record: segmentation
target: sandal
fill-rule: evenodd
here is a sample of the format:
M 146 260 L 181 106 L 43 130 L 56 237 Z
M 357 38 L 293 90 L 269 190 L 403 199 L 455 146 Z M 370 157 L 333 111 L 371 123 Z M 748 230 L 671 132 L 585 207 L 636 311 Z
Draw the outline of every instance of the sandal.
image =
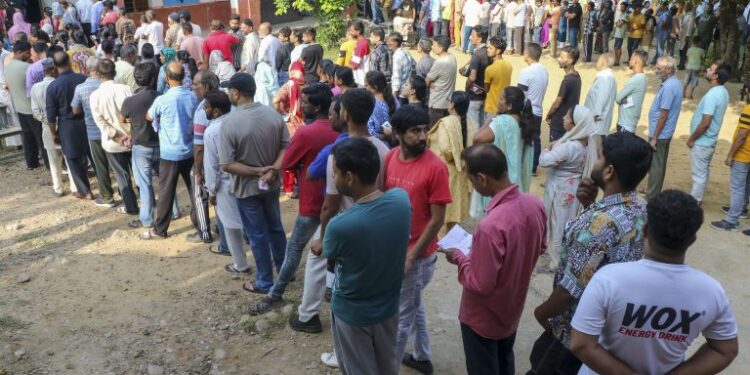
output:
M 154 229 L 148 229 L 150 230 L 144 232 L 139 235 L 139 239 L 144 240 L 164 239 L 167 237 L 163 237 L 157 234 L 152 230 Z
M 143 225 L 140 220 L 133 220 L 127 224 L 128 226 L 129 227 L 135 229 L 143 227 Z
M 116 211 L 121 214 L 130 215 L 135 215 L 138 213 L 131 213 L 127 211 L 126 207 L 122 206 L 118 207 L 117 207 Z
M 242 288 L 247 291 L 251 293 L 260 294 L 267 294 L 269 291 L 266 289 L 262 289 L 258 287 L 257 286 L 255 282 L 256 281 L 248 281 L 244 283 L 243 282 Z
M 210 252 L 217 255 L 227 256 L 231 256 L 231 253 L 228 251 L 221 251 L 217 248 L 219 247 L 210 246 L 209 248 L 209 252 Z
M 264 314 L 281 307 L 285 305 L 285 303 L 283 299 L 274 300 L 265 295 L 259 302 L 254 305 L 250 305 L 247 310 L 248 314 L 255 316 Z
M 225 266 L 224 268 L 227 272 L 232 273 L 248 273 L 248 275 L 251 271 L 251 269 L 250 267 L 246 268 L 248 269 L 242 270 L 237 269 L 233 263 L 231 263 L 226 265 Z

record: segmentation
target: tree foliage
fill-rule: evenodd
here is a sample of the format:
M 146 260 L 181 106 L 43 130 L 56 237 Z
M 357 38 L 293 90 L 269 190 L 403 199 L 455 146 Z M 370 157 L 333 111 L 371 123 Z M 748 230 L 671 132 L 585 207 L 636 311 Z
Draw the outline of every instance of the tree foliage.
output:
M 354 3 L 355 0 L 274 0 L 277 15 L 283 14 L 287 13 L 290 9 L 294 9 L 298 11 L 313 14 L 318 21 L 317 36 L 320 43 L 326 47 L 330 48 L 334 47 L 338 44 L 346 25 L 344 15 L 347 8 Z

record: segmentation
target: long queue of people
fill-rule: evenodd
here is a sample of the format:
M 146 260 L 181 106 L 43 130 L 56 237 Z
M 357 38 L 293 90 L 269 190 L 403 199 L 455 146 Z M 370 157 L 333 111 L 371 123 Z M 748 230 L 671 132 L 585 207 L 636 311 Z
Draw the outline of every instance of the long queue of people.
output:
M 711 63 L 704 75 L 710 85 L 691 122 L 692 192 L 661 191 L 670 143 L 685 95 L 673 56 L 658 56 L 655 73 L 663 82 L 649 112 L 648 141 L 635 135 L 646 91 L 647 51 L 633 50 L 628 62 L 635 75 L 619 92 L 611 69 L 617 58 L 603 53 L 597 61 L 598 74 L 581 105 L 582 81 L 575 67 L 581 54 L 574 44 L 560 47 L 557 58 L 564 78 L 551 108 L 543 109 L 550 74 L 541 62 L 542 44 L 515 41 L 527 65 L 516 84 L 511 83 L 512 65 L 503 58 L 508 43 L 480 24 L 468 29 L 470 63 L 459 69 L 448 35 L 419 39 L 417 58 L 404 47 L 404 35 L 355 21 L 349 25 L 336 62 L 324 58 L 314 28 L 282 29 L 274 36 L 271 26 L 232 16 L 229 33 L 216 19 L 206 40 L 193 39 L 193 23 L 177 14 L 165 34 L 152 12 L 145 14 L 149 27 L 130 43 L 115 31 L 93 48 L 86 31 L 70 26 L 71 45 L 58 36 L 48 43 L 40 32 L 14 31 L 12 52 L 4 51 L 3 73 L 14 114 L 23 128 L 27 168 L 37 168 L 40 158 L 49 164 L 55 195 L 63 196 L 63 162 L 67 167 L 73 196 L 134 218 L 127 223 L 145 242 L 168 239 L 170 222 L 181 215 L 176 192 L 182 178 L 191 200 L 192 233 L 185 240 L 204 244 L 215 241 L 208 208 L 213 204 L 220 244 L 209 251 L 232 258 L 224 269 L 231 274 L 255 274 L 241 288 L 259 296 L 247 307 L 250 314 L 261 315 L 283 306 L 285 290 L 294 279 L 308 244 L 302 301 L 288 324 L 295 332 L 322 333 L 321 306 L 330 292 L 333 351 L 321 354 L 321 361 L 348 374 L 396 374 L 402 364 L 427 375 L 434 371 L 424 293 L 431 280 L 441 252 L 456 269 L 463 292 L 458 316 L 469 374 L 514 374 L 513 346 L 533 273 L 554 272 L 554 291 L 533 313 L 543 330 L 530 352 L 531 373 L 678 373 L 697 368 L 716 373 L 727 367 L 737 354 L 737 327 L 727 295 L 713 278 L 684 264 L 686 254 L 703 222 L 702 199 L 715 146 L 730 97 L 724 86 L 732 69 L 721 62 Z M 744 159 L 750 152 L 750 107 L 746 107 L 728 161 L 732 166 L 732 216 L 747 202 Z M 443 248 L 437 244 L 440 230 L 454 228 L 471 216 L 479 221 L 469 248 Z M 282 224 L 279 197 L 283 191 L 300 202 L 289 239 Z M 538 167 L 547 169 L 543 201 L 528 193 Z M 701 332 L 707 342 L 686 361 L 686 350 Z M 178 27 L 184 33 L 178 50 L 164 44 L 174 36 Z M 648 173 L 647 204 L 635 190 Z M 542 123 L 549 125 L 550 142 L 543 146 L 540 137 Z M 117 205 L 109 174 L 113 172 L 122 205 Z M 99 189 L 96 197 L 88 179 L 92 167 Z M 455 90 L 457 74 L 466 76 L 465 90 Z M 244 249 L 247 242 L 251 246 L 254 270 Z M 613 131 L 615 102 L 620 110 Z

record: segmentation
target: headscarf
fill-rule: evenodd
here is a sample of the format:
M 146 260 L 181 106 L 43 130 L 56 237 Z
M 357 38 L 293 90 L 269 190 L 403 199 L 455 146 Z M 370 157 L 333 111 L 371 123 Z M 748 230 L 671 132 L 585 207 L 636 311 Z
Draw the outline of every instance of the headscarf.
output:
M 23 15 L 19 10 L 13 14 L 13 26 L 9 29 L 8 34 L 10 41 L 14 41 L 15 34 L 19 32 L 23 32 L 29 35 L 31 29 L 31 25 L 24 20 Z
M 165 72 L 168 66 L 176 57 L 176 52 L 174 48 L 168 47 L 163 47 L 161 51 L 161 53 L 164 57 L 164 62 L 162 68 Z
M 301 109 L 300 101 L 301 97 L 301 91 L 302 87 L 305 83 L 304 74 L 304 66 L 300 60 L 294 62 L 290 65 L 288 86 L 290 86 L 290 114 L 304 119 Z
M 575 126 L 571 130 L 566 132 L 564 136 L 557 142 L 558 145 L 570 141 L 574 141 L 587 140 L 587 150 L 585 163 L 582 177 L 590 177 L 593 166 L 598 158 L 598 151 L 601 146 L 601 138 L 597 133 L 597 128 L 594 117 L 594 113 L 588 108 L 582 105 L 576 105 L 573 110 L 573 119 Z

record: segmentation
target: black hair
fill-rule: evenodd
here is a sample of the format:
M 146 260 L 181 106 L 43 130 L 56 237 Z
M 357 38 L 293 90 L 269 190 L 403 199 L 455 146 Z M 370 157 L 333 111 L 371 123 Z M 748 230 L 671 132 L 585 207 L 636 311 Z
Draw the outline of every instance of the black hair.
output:
M 241 16 L 238 14 L 233 14 L 230 16 L 230 20 L 239 20 L 237 21 L 241 20 Z
M 634 190 L 646 175 L 650 168 L 653 154 L 653 150 L 649 144 L 641 138 L 631 133 L 625 132 L 620 132 L 607 136 L 604 140 L 602 147 L 603 156 L 607 164 L 613 166 L 619 182 L 623 189 L 628 190 Z
M 180 19 L 184 20 L 184 21 L 189 23 L 191 20 L 191 15 L 189 11 L 188 10 L 184 10 L 179 14 Z
M 140 62 L 135 65 L 133 74 L 136 83 L 140 86 L 149 88 L 153 89 L 154 84 L 156 83 L 157 75 L 157 68 L 153 63 L 149 62 Z
M 377 150 L 373 144 L 369 140 L 359 137 L 350 137 L 336 144 L 332 150 L 333 159 L 336 166 L 341 172 L 345 173 L 350 172 L 358 178 L 362 184 L 369 185 L 375 184 L 380 171 L 380 158 Z
M 358 20 L 357 20 L 350 23 L 349 27 L 354 28 L 352 29 L 357 30 L 360 35 L 363 35 L 365 31 L 365 27 L 363 22 Z
M 467 115 L 469 107 L 470 101 L 470 97 L 466 92 L 462 91 L 455 91 L 451 96 L 450 100 L 461 119 L 461 123 L 462 143 L 464 147 L 466 147 L 468 134 L 467 133 Z
M 323 71 L 326 75 L 332 78 L 335 76 L 335 72 L 337 67 L 338 66 L 334 64 L 332 60 L 328 59 L 322 59 L 319 65 Z
M 353 73 L 352 69 L 348 67 L 344 66 L 337 66 L 335 72 L 335 77 L 342 81 L 343 86 L 353 88 L 357 86 L 354 80 Z
M 507 174 L 507 159 L 503 152 L 493 144 L 475 144 L 465 149 L 462 153 L 462 158 L 465 162 L 467 174 L 474 175 L 482 174 L 498 180 Z
M 181 24 L 181 29 L 182 27 L 183 33 L 186 32 L 187 32 L 191 34 L 193 33 L 193 28 L 192 24 L 188 22 L 185 22 Z
M 112 54 L 114 50 L 115 44 L 113 40 L 109 39 L 106 39 L 101 42 L 101 47 L 102 51 L 106 54 Z
M 65 51 L 62 47 L 55 45 L 51 45 L 47 50 L 47 55 L 48 57 L 52 57 L 56 52 L 65 52 Z
M 398 32 L 393 32 L 388 35 L 388 38 L 394 41 L 397 45 L 399 47 L 403 44 L 404 40 L 402 35 Z
M 308 102 L 313 105 L 318 107 L 318 114 L 327 115 L 333 98 L 333 95 L 329 86 L 323 83 L 313 83 L 313 84 L 302 89 L 301 93 L 306 96 Z
M 570 46 L 565 46 L 559 51 L 562 53 L 567 53 L 571 59 L 573 64 L 574 66 L 577 62 L 580 56 L 580 52 L 577 48 Z
M 48 47 L 46 43 L 41 41 L 37 41 L 33 46 L 34 51 L 38 54 L 45 53 L 48 49 Z
M 659 249 L 667 250 L 672 255 L 682 255 L 694 241 L 696 234 L 704 222 L 704 213 L 698 202 L 689 194 L 676 190 L 665 190 L 649 200 L 647 207 L 648 239 L 649 243 L 658 245 Z
M 425 108 L 427 105 L 426 101 L 427 99 L 427 87 L 426 82 L 424 78 L 415 74 L 412 74 L 409 83 L 411 87 L 415 92 L 416 97 L 422 104 Z
M 220 81 L 219 77 L 214 73 L 209 70 L 201 71 L 201 76 L 200 83 L 206 87 L 207 91 L 217 90 L 219 89 Z
M 241 22 L 244 24 L 250 27 L 253 27 L 254 29 L 254 24 L 251 18 L 246 18 Z
M 488 35 L 488 28 L 482 25 L 477 25 L 473 27 L 472 31 L 476 33 L 476 34 L 480 39 L 482 43 L 486 43 Z
M 106 79 L 113 80 L 116 75 L 116 68 L 114 62 L 108 59 L 101 59 L 98 64 L 97 69 L 99 76 Z
M 238 73 L 234 76 L 240 75 L 244 75 L 248 77 L 249 79 L 248 83 L 248 87 L 243 87 L 242 89 L 238 88 L 235 88 L 240 94 L 241 95 L 248 98 L 254 98 L 257 88 L 257 86 L 253 76 L 246 73 Z
M 32 47 L 30 43 L 27 41 L 19 41 L 13 44 L 13 54 L 28 51 L 30 51 Z
M 692 44 L 693 46 L 700 45 L 702 42 L 702 37 L 698 35 L 696 35 L 692 40 Z
M 299 28 L 298 29 L 294 29 L 292 32 L 297 40 L 298 40 L 298 42 L 302 43 L 302 39 L 304 31 L 303 29 Z
M 278 34 L 281 35 L 286 36 L 284 37 L 289 38 L 291 34 L 292 31 L 290 27 L 286 26 L 284 26 L 280 28 Z M 252 20 L 250 25 L 247 26 L 252 26 Z
M 384 99 L 387 104 L 389 108 L 389 115 L 392 115 L 396 109 L 396 102 L 389 84 L 388 85 L 387 79 L 383 73 L 379 71 L 369 71 L 365 77 L 365 82 L 379 93 L 383 95 Z
M 137 48 L 134 44 L 126 43 L 121 45 L 120 50 L 120 57 L 125 58 L 129 56 L 137 56 Z
M 449 37 L 444 35 L 440 35 L 433 37 L 433 40 L 436 44 L 440 45 L 443 50 L 443 51 L 447 52 L 450 46 L 451 42 Z
M 197 64 L 187 51 L 183 50 L 179 50 L 176 54 L 176 58 L 184 63 L 188 65 L 191 81 L 199 70 Z
M 53 56 L 54 63 L 57 68 L 62 68 L 68 66 L 70 62 L 70 58 L 69 58 L 68 54 L 63 51 L 57 51 Z
M 717 80 L 719 84 L 723 85 L 731 78 L 732 68 L 731 66 L 722 62 L 716 62 L 717 66 L 715 73 L 717 76 Z
M 88 40 L 87 39 L 84 31 L 82 30 L 75 30 L 71 35 L 74 42 L 78 44 L 87 45 Z
M 385 32 L 383 28 L 379 27 L 375 26 L 377 27 L 372 27 L 370 30 L 370 35 L 374 35 L 379 38 L 380 42 L 385 41 Z
M 47 43 L 51 43 L 51 39 L 49 34 L 43 30 L 39 30 L 37 38 L 38 41 L 43 41 Z
M 404 134 L 411 128 L 422 125 L 430 125 L 430 118 L 428 112 L 424 109 L 414 105 L 404 105 L 395 112 L 391 117 L 390 122 L 394 131 L 399 134 Z
M 210 90 L 204 95 L 204 99 L 209 103 L 211 107 L 221 110 L 223 114 L 229 113 L 231 109 L 231 104 L 228 94 L 221 90 Z
M 489 44 L 491 45 L 495 48 L 501 51 L 501 53 L 504 53 L 507 48 L 507 42 L 505 39 L 498 36 L 494 36 L 489 39 Z
M 525 93 L 519 88 L 515 86 L 510 86 L 505 88 L 503 92 L 506 101 L 510 105 L 509 114 L 516 114 L 520 117 L 519 125 L 521 129 L 521 138 L 525 144 L 533 144 L 539 130 L 534 125 L 534 117 L 531 103 L 526 97 Z
M 316 38 L 317 33 L 315 28 L 313 27 L 307 27 L 303 32 L 303 34 L 306 34 L 310 36 L 314 39 Z
M 166 66 L 166 76 L 167 80 L 182 82 L 185 77 L 185 71 L 183 65 L 178 63 L 176 64 L 169 63 L 176 68 L 172 68 L 171 66 Z
M 361 88 L 353 88 L 344 92 L 341 96 L 342 106 L 347 112 L 354 123 L 361 125 L 366 124 L 369 118 L 373 113 L 375 105 L 375 98 L 368 90 Z
M 527 53 L 531 59 L 538 62 L 540 60 L 542 53 L 542 48 L 539 44 L 535 43 L 529 43 L 526 45 L 526 49 Z
M 141 48 L 141 54 L 144 60 L 145 59 L 153 59 L 155 55 L 155 51 L 153 45 L 149 43 L 145 43 Z

